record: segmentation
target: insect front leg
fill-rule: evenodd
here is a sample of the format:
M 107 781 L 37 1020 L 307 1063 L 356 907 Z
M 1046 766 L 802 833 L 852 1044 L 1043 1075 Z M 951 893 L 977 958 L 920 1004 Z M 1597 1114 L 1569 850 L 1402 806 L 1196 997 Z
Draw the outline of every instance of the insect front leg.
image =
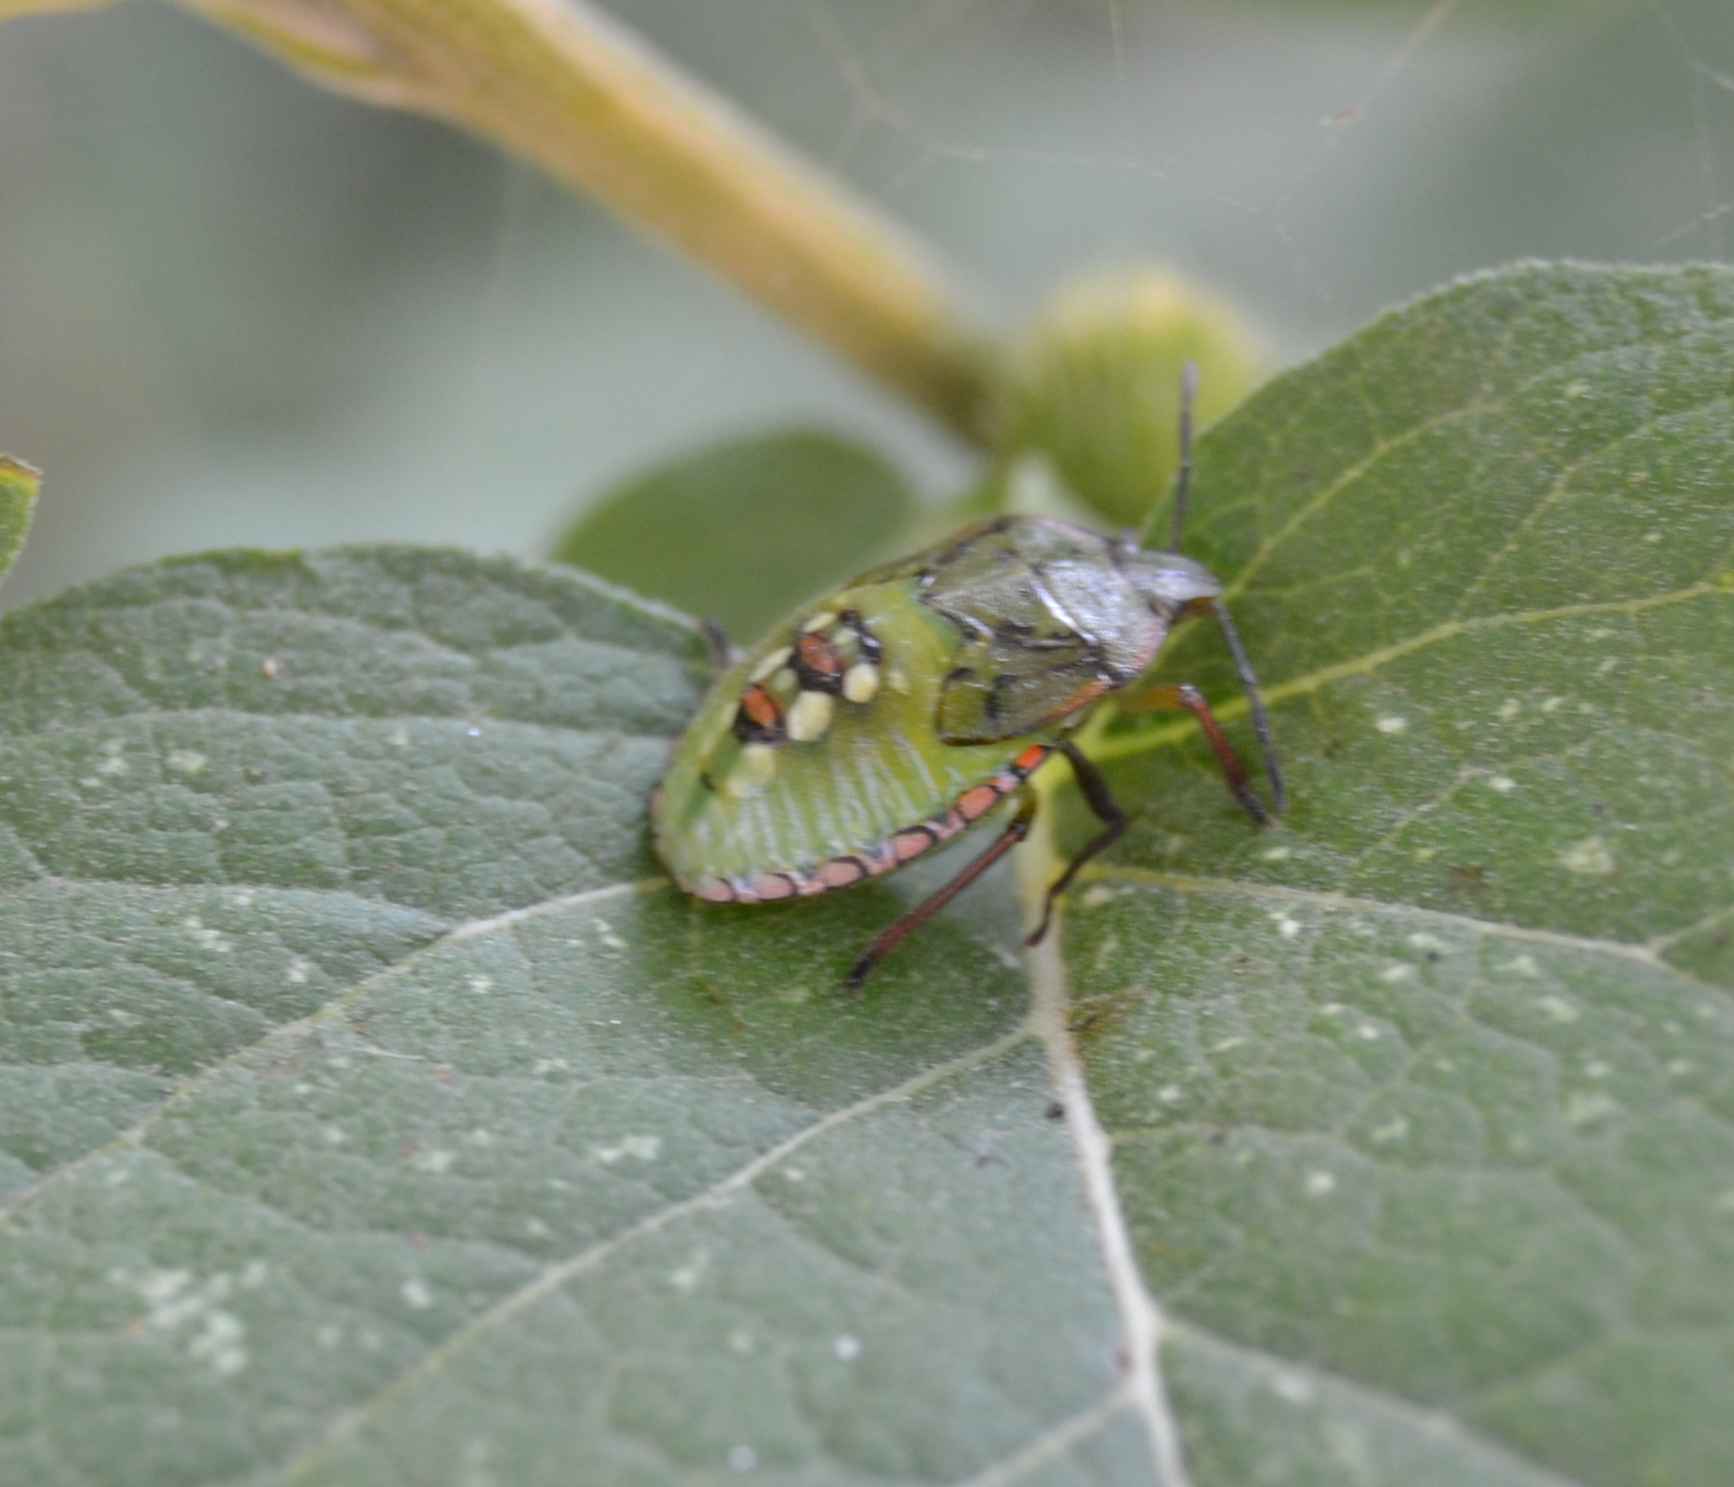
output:
M 879 962 L 907 937 L 970 885 L 1026 837 L 1037 809 L 1035 796 L 1027 794 L 1016 814 L 999 837 L 950 881 L 898 918 L 876 937 L 854 963 L 844 980 L 844 989 L 850 992 L 857 992 Z
M 1190 683 L 1157 687 L 1121 703 L 1122 711 L 1186 710 L 1197 719 L 1220 764 L 1230 793 L 1259 825 L 1269 825 L 1272 819 L 1271 813 L 1250 786 L 1248 771 L 1216 719 L 1202 693 Z M 1272 764 L 1272 777 L 1276 784 L 1278 810 L 1283 804 L 1280 779 Z
M 1073 881 L 1083 865 L 1115 842 L 1127 827 L 1129 819 L 1117 804 L 1105 779 L 1093 763 L 1069 740 L 1062 739 L 1055 747 L 1066 756 L 1088 804 L 1104 825 L 1103 829 L 1082 848 L 1047 891 L 1040 923 L 1026 938 L 1026 946 L 1034 946 L 1044 938 L 1050 926 L 1055 900 Z

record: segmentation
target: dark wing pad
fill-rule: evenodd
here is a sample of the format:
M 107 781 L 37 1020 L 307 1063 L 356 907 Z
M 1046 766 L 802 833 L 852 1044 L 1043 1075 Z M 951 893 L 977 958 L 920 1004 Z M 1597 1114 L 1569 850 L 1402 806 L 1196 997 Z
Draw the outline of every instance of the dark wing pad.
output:
M 1102 695 L 1112 683 L 1103 666 L 1098 647 L 1079 636 L 1037 638 L 1000 634 L 961 645 L 956 664 L 941 687 L 936 728 L 946 745 L 965 745 L 997 741 L 1028 734 L 1055 722 Z

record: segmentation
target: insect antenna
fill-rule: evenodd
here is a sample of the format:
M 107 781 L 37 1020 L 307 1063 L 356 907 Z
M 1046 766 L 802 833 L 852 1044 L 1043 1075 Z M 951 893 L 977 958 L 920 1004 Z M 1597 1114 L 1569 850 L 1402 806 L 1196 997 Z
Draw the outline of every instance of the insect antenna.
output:
M 1286 789 L 1274 743 L 1266 709 L 1253 668 L 1237 631 L 1221 598 L 1212 597 L 1206 601 L 1220 625 L 1248 701 L 1254 730 L 1259 743 L 1272 793 L 1274 813 L 1281 814 L 1286 807 Z
M 1180 552 L 1189 497 L 1192 472 L 1192 448 L 1193 410 L 1199 384 L 1199 372 L 1196 362 L 1188 361 L 1182 369 L 1179 414 L 1179 459 L 1173 505 L 1170 551 Z

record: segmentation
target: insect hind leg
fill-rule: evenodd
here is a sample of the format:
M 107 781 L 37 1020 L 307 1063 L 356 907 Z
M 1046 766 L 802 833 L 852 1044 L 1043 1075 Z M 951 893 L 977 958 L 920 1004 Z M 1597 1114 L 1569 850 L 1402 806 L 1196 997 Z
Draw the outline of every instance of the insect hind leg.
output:
M 1044 938 L 1051 924 L 1055 901 L 1071 884 L 1080 870 L 1088 861 L 1113 844 L 1126 830 L 1130 820 L 1115 800 L 1105 778 L 1093 763 L 1069 740 L 1060 740 L 1055 747 L 1066 756 L 1088 804 L 1104 825 L 1103 829 L 1082 848 L 1046 892 L 1040 924 L 1026 937 L 1025 944 L 1032 947 Z
M 996 840 L 947 883 L 894 921 L 874 939 L 857 959 L 844 979 L 844 990 L 856 993 L 880 961 L 906 938 L 981 876 L 1003 856 L 1026 838 L 1037 809 L 1035 796 L 1026 795 L 1015 816 Z

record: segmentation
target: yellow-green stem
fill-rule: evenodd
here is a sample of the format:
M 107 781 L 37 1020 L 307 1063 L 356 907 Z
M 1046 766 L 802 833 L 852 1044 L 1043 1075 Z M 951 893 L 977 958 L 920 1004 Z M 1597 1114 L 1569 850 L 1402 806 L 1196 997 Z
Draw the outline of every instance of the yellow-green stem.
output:
M 438 115 L 493 139 L 669 241 L 963 436 L 982 440 L 985 373 L 979 346 L 956 317 L 944 284 L 895 230 L 792 156 L 713 94 L 647 49 L 582 0 L 181 0 L 184 5 L 243 33 L 324 85 L 379 103 Z

